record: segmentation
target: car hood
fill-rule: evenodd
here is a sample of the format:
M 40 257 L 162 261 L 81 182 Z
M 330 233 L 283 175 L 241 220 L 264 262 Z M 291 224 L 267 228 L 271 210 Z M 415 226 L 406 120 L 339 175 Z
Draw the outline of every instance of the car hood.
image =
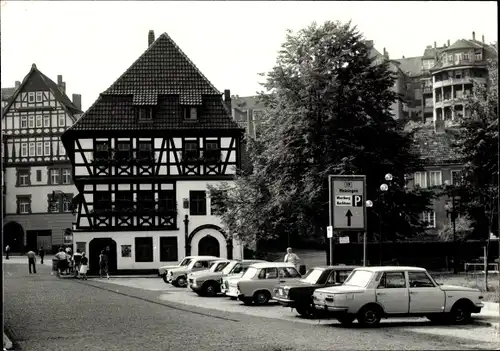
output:
M 195 272 L 188 274 L 189 278 L 196 279 L 208 279 L 215 278 L 217 279 L 221 277 L 223 273 L 219 272 L 210 272 L 210 270 L 204 270 L 202 271 Z
M 445 291 L 459 291 L 476 292 L 480 292 L 480 290 L 479 289 L 466 287 L 453 285 L 440 285 L 440 288 Z
M 323 288 L 315 290 L 315 292 L 322 293 L 336 294 L 347 293 L 357 293 L 364 292 L 366 288 L 353 286 L 345 285 L 340 285 L 342 286 L 337 286 L 325 288 Z
M 162 266 L 158 269 L 165 270 L 169 270 L 180 267 L 181 266 L 175 265 L 171 265 L 167 266 Z

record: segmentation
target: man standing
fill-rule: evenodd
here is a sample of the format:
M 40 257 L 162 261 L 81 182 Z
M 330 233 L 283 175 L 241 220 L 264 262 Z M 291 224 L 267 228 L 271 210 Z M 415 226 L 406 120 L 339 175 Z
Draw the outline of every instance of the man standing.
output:
M 287 253 L 284 258 L 284 262 L 287 263 L 292 263 L 297 269 L 298 271 L 299 267 L 299 263 L 300 261 L 299 256 L 292 252 L 292 248 L 290 247 L 287 248 Z
M 36 260 L 36 253 L 31 250 L 29 250 L 27 254 L 29 267 L 29 273 L 32 274 L 32 266 L 33 268 L 33 273 L 36 274 L 36 264 L 35 266 Z
M 45 256 L 45 252 L 43 248 L 43 247 L 42 245 L 39 251 L 39 255 L 41 259 L 41 264 L 43 264 L 44 256 Z
M 79 249 L 77 249 L 75 254 L 73 256 L 74 265 L 74 269 L 75 277 L 79 277 L 80 267 L 81 265 L 82 255 Z
M 10 247 L 8 244 L 5 249 L 6 254 L 6 258 L 8 261 L 9 257 Z
M 64 251 L 63 247 L 59 247 L 59 252 L 55 255 L 55 259 L 56 257 L 58 261 L 58 274 L 57 274 L 59 277 L 66 268 L 67 264 L 67 256 L 65 252 Z

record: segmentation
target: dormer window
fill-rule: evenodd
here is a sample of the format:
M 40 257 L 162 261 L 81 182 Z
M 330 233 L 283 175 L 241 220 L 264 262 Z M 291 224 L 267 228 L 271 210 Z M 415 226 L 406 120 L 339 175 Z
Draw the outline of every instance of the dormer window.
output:
M 194 121 L 198 120 L 198 109 L 197 107 L 189 106 L 191 107 L 186 107 L 184 111 L 184 119 L 187 120 Z
M 149 106 L 147 107 L 139 107 L 138 110 L 138 117 L 139 121 L 152 121 L 153 119 L 153 108 Z

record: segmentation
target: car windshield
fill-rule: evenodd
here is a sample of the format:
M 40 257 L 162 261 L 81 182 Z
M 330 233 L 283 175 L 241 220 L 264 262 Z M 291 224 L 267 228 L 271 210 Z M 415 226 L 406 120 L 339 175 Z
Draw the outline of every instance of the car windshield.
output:
M 366 287 L 371 279 L 373 275 L 373 272 L 364 270 L 356 270 L 351 273 L 344 283 L 344 285 L 347 285 L 361 287 Z
M 323 272 L 323 270 L 317 269 L 313 269 L 309 271 L 308 271 L 304 278 L 300 279 L 300 281 L 310 284 L 316 284 L 318 280 L 321 276 Z
M 186 258 L 178 265 L 181 266 L 185 266 L 189 265 L 189 263 L 193 260 L 190 258 Z
M 254 277 L 259 270 L 259 269 L 253 267 L 249 267 L 243 275 L 242 278 L 250 278 L 250 279 Z
M 212 265 L 210 269 L 211 272 L 220 272 L 227 266 L 229 262 L 220 262 Z
M 223 269 L 222 272 L 224 275 L 228 275 L 231 271 L 233 268 L 238 262 L 232 262 L 228 263 Z

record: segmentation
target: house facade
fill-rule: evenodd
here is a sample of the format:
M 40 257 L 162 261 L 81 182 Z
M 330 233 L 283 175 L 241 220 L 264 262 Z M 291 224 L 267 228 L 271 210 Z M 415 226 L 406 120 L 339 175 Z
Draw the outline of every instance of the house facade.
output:
M 10 244 L 12 252 L 20 253 L 30 249 L 35 250 L 43 246 L 47 252 L 51 252 L 61 245 L 70 243 L 65 241 L 65 235 L 71 228 L 74 218 L 71 207 L 74 190 L 70 162 L 60 139 L 63 132 L 76 121 L 81 114 L 81 96 L 73 93 L 73 102 L 68 98 L 62 76 L 58 76 L 57 84 L 37 69 L 34 63 L 22 83 L 16 81 L 16 86 L 9 97 L 5 99 L 5 105 L 2 110 L 2 140 L 4 215 L 3 235 L 4 245 Z
M 105 91 L 99 97 L 89 109 L 63 136 L 63 141 L 72 163 L 72 172 L 79 198 L 76 221 L 73 226 L 75 248 L 87 252 L 90 270 L 96 270 L 101 249 L 108 251 L 110 271 L 157 269 L 161 265 L 178 262 L 186 255 L 210 255 L 239 259 L 241 250 L 238 244 L 223 228 L 216 211 L 218 207 L 217 199 L 208 197 L 208 187 L 224 181 L 231 183 L 240 165 L 241 143 L 244 131 L 231 118 L 231 102 L 229 89 L 222 95 L 204 76 L 166 33 L 155 40 L 154 33 L 149 31 L 147 50 Z

